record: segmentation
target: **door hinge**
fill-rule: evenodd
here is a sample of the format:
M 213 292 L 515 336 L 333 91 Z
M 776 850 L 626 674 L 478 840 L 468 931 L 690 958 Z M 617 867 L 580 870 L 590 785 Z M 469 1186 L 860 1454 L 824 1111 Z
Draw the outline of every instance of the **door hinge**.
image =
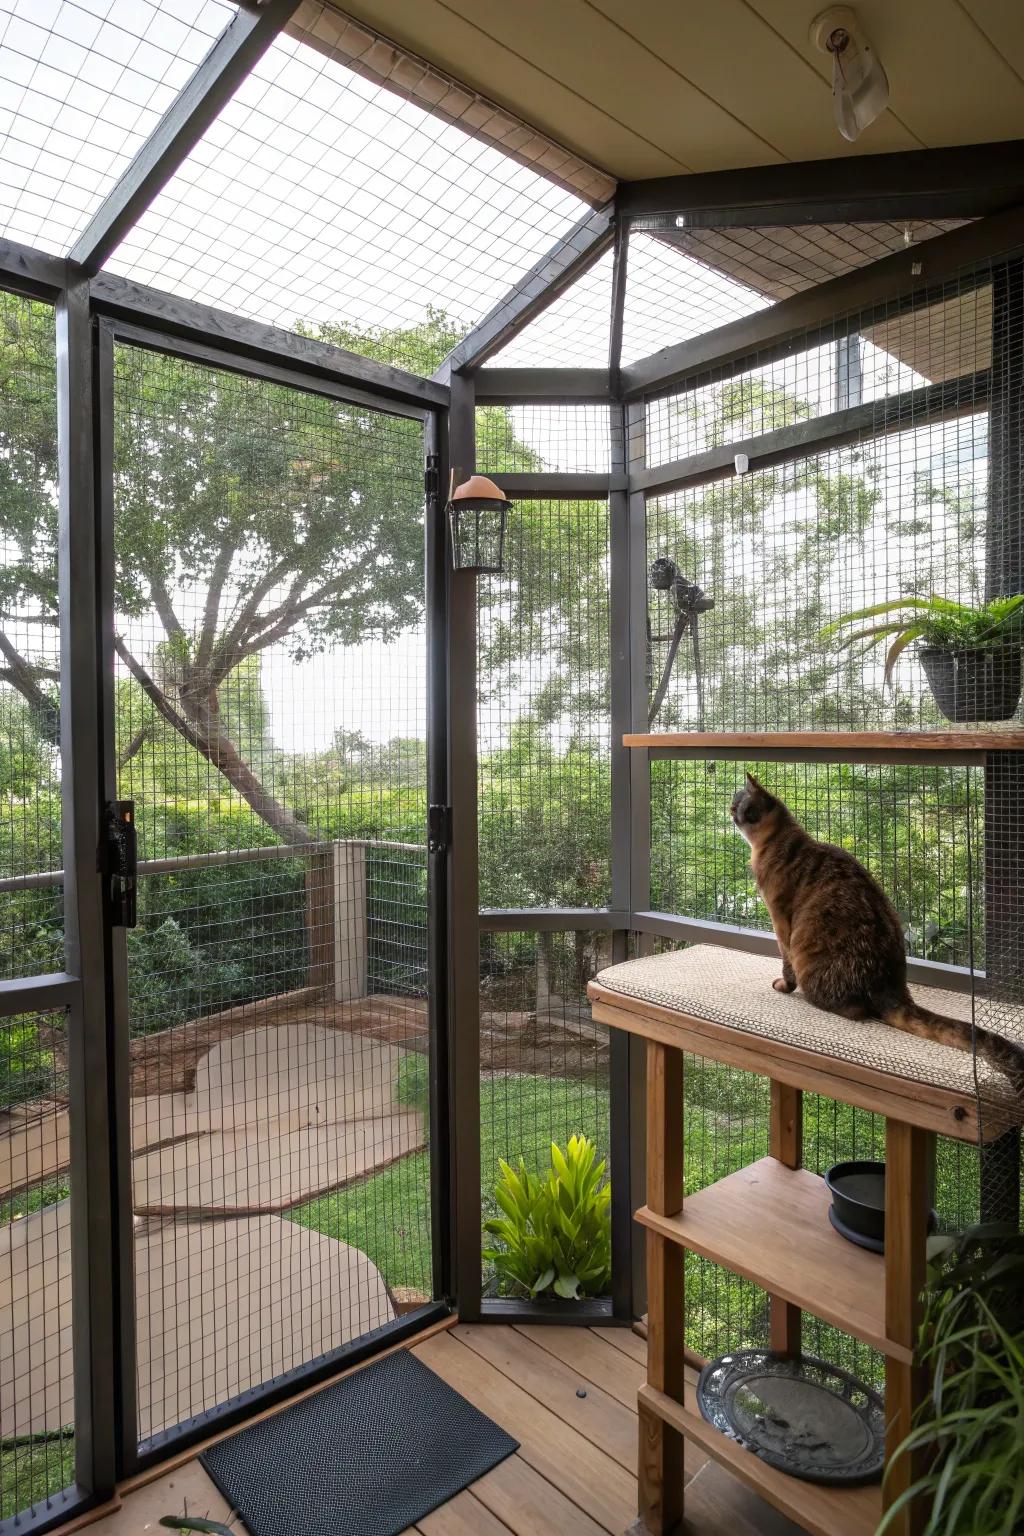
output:
M 430 805 L 428 809 L 428 852 L 435 853 L 446 851 L 450 847 L 452 832 L 452 807 L 445 805 Z
M 440 491 L 439 477 L 440 473 L 440 463 L 439 454 L 431 453 L 426 456 L 424 474 L 425 493 L 428 500 L 436 501 Z
M 137 921 L 137 841 L 133 799 L 108 802 L 106 810 L 106 840 L 104 869 L 108 882 L 110 921 L 113 926 L 135 928 Z

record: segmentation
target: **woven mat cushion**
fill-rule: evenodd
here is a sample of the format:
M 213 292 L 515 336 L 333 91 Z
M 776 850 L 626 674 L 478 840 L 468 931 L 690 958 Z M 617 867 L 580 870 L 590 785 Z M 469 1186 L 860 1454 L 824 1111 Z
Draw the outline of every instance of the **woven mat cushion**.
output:
M 903 1078 L 974 1095 L 974 1072 L 971 1054 L 908 1034 L 875 1020 L 851 1021 L 815 1008 L 798 993 L 782 994 L 772 989 L 772 980 L 780 974 L 780 960 L 709 945 L 702 945 L 626 962 L 603 969 L 596 978 L 597 985 L 634 999 L 681 1011 L 688 1015 Z M 975 1021 L 1024 1046 L 1024 1017 L 1020 1011 L 978 1000 Z M 969 1021 L 971 1016 L 971 996 L 933 988 L 911 987 L 914 997 L 933 1011 Z M 983 1095 L 991 1102 L 1018 1103 L 1006 1079 L 995 1069 L 979 1059 L 978 1076 Z

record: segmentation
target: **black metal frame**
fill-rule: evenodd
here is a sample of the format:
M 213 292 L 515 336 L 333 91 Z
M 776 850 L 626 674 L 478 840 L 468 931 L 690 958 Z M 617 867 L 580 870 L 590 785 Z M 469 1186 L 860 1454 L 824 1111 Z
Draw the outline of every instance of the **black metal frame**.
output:
M 69 1495 L 33 1512 L 32 1529 L 42 1531 L 113 1492 L 116 1479 L 414 1331 L 456 1304 L 464 1318 L 545 1317 L 530 1305 L 480 1302 L 479 931 L 594 928 L 612 932 L 615 958 L 624 957 L 631 934 L 693 934 L 688 920 L 650 911 L 649 754 L 622 748 L 622 735 L 646 727 L 646 498 L 654 490 L 712 478 L 726 467 L 711 456 L 653 469 L 646 465 L 645 401 L 660 392 L 785 354 L 801 342 L 853 333 L 875 317 L 940 297 L 944 283 L 1024 242 L 1024 141 L 623 183 L 614 202 L 588 214 L 457 347 L 431 381 L 298 335 L 96 271 L 188 154 L 234 89 L 298 7 L 295 0 L 273 0 L 239 12 L 65 259 L 0 240 L 0 286 L 57 306 L 60 464 L 62 752 L 75 769 L 63 776 L 67 947 L 66 972 L 0 983 L 0 1018 L 31 1008 L 67 1007 L 70 1012 L 77 1483 Z M 428 486 L 426 528 L 429 700 L 428 780 L 431 804 L 450 809 L 451 843 L 439 840 L 430 852 L 431 1053 L 435 1304 L 157 1440 L 140 1457 L 135 1437 L 124 947 L 113 942 L 98 860 L 103 802 L 112 796 L 111 687 L 112 357 L 115 338 L 425 421 L 436 477 Z M 607 403 L 612 413 L 612 465 L 609 474 L 498 476 L 504 488 L 519 495 L 608 496 L 611 534 L 612 902 L 603 910 L 478 912 L 474 580 L 450 572 L 440 502 L 449 467 L 473 469 L 475 404 L 527 402 Z M 664 214 L 698 226 L 938 217 L 980 218 L 978 222 L 781 302 L 751 317 L 622 369 L 620 353 L 630 226 L 655 228 Z M 615 248 L 608 369 L 510 369 L 483 365 L 610 248 Z M 612 1047 L 612 1155 L 616 1169 L 612 1314 L 626 1322 L 642 1307 L 643 1264 L 630 1219 L 643 1179 L 642 1047 L 616 1038 Z M 730 448 L 767 463 L 847 440 L 865 427 L 863 406 Z M 758 950 L 767 936 L 709 925 L 701 936 Z M 939 420 L 951 407 L 948 388 L 922 390 L 920 407 Z M 582 1322 L 609 1315 L 600 1305 L 577 1313 Z M 0 1534 L 25 1527 L 25 1515 L 0 1523 Z M 958 984 L 952 969 L 935 966 L 948 986 Z

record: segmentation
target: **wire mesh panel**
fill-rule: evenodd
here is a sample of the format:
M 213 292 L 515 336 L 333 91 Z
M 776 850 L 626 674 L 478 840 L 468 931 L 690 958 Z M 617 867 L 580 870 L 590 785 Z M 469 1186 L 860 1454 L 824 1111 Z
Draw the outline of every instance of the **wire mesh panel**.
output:
M 138 927 L 128 934 L 139 1430 L 142 1441 L 378 1328 L 432 1295 L 427 1076 L 425 637 L 423 603 L 422 439 L 419 424 L 127 346 L 116 349 L 115 549 L 117 574 L 116 715 L 120 794 L 135 799 L 141 858 Z
M 593 367 L 602 368 L 608 366 L 612 299 L 613 254 L 609 251 L 516 336 L 488 359 L 488 365 L 508 367 Z
M 480 897 L 483 907 L 606 905 L 610 887 L 610 763 L 608 589 L 608 512 L 606 503 L 522 500 L 510 515 L 504 573 L 479 582 L 478 715 L 480 794 Z
M 326 339 L 419 373 L 431 374 L 447 351 L 589 210 L 585 201 L 470 132 L 290 37 L 279 37 L 122 244 L 109 266 L 138 280 L 242 314 L 290 327 L 309 326 Z
M 64 970 L 59 733 L 61 704 L 58 669 L 56 372 L 53 311 L 46 306 L 0 292 L 0 833 L 0 976 L 6 979 Z M 28 1013 L 0 1020 L 0 1519 L 50 1497 L 74 1481 L 74 1378 L 72 1361 L 68 1075 L 68 1021 L 64 1012 Z
M 610 891 L 610 795 L 608 511 L 607 503 L 522 500 L 510 514 L 504 571 L 479 582 L 478 690 L 480 900 L 484 907 L 602 906 Z M 595 933 L 483 933 L 481 959 L 481 1166 L 484 1219 L 495 1218 L 499 1158 L 543 1179 L 551 1166 L 551 1142 L 564 1150 L 574 1134 L 594 1140 L 601 1158 L 608 1158 L 608 1032 L 591 1021 L 585 983 L 610 957 L 610 938 Z M 526 1297 L 528 1288 L 487 1259 L 484 1271 L 484 1294 Z M 520 452 L 512 413 L 493 412 L 504 435 L 490 434 L 506 453 Z M 554 419 L 555 432 L 580 412 L 558 412 Z
M 476 463 L 479 471 L 488 474 L 546 472 L 607 472 L 610 467 L 611 435 L 611 408 L 601 405 L 531 405 L 478 407 L 476 413 Z
M 615 1177 L 610 1165 L 609 1031 L 592 1020 L 586 996 L 586 984 L 610 959 L 610 935 L 582 932 L 483 933 L 481 937 L 480 1056 L 482 1210 L 485 1221 L 502 1215 L 494 1192 L 501 1178 L 500 1160 L 544 1179 L 551 1167 L 551 1143 L 564 1152 L 573 1136 L 585 1136 L 595 1144 L 598 1159 L 607 1161 L 606 1177 Z M 525 1299 L 530 1293 L 525 1283 L 485 1256 L 483 1272 L 484 1296 Z M 587 1290 L 590 1295 L 608 1295 L 611 1274 Z M 484 1235 L 485 1251 L 495 1243 L 494 1236 Z M 511 1246 L 499 1240 L 497 1248 L 508 1252 Z M 551 1299 L 550 1281 L 542 1299 Z
M 234 14 L 234 7 L 223 0 L 98 0 L 4 0 L 0 13 L 0 228 L 8 238 L 55 252 L 66 253 Z

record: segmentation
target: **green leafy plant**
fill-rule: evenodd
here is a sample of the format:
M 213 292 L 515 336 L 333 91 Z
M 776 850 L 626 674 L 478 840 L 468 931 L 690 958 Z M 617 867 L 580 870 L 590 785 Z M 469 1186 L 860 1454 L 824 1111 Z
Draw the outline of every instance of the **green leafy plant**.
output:
M 924 1458 L 926 1470 L 891 1506 L 877 1533 L 884 1536 L 905 1504 L 919 1496 L 929 1512 L 924 1536 L 1017 1536 L 1024 1524 L 1024 1236 L 1008 1227 L 985 1226 L 946 1240 L 932 1257 L 917 1359 L 931 1377 L 931 1393 L 919 1412 L 917 1423 L 896 1451 L 892 1465 L 915 1452 Z
M 611 1278 L 610 1183 L 603 1183 L 606 1161 L 597 1162 L 596 1145 L 586 1137 L 573 1135 L 564 1153 L 554 1142 L 551 1146 L 551 1167 L 543 1177 L 530 1172 L 521 1158 L 517 1171 L 500 1159 L 501 1176 L 494 1195 L 504 1215 L 484 1223 L 484 1232 L 501 1240 L 502 1246 L 485 1249 L 484 1257 L 493 1262 L 499 1274 L 521 1287 L 532 1297 L 550 1289 L 563 1300 L 605 1294 Z
M 821 630 L 820 639 L 829 640 L 846 627 L 864 620 L 885 617 L 883 621 L 846 635 L 837 648 L 843 649 L 861 641 L 876 644 L 891 638 L 885 662 L 885 682 L 890 683 L 896 662 L 904 650 L 917 639 L 927 646 L 956 651 L 1021 643 L 1024 620 L 1024 594 L 997 598 L 979 607 L 971 607 L 934 594 L 928 597 L 904 597 L 888 600 L 844 615 Z
M 190 1516 L 186 1514 L 179 1516 L 162 1516 L 158 1524 L 164 1527 L 187 1533 L 196 1533 L 196 1536 L 236 1536 L 229 1526 L 221 1522 L 195 1516 Z

